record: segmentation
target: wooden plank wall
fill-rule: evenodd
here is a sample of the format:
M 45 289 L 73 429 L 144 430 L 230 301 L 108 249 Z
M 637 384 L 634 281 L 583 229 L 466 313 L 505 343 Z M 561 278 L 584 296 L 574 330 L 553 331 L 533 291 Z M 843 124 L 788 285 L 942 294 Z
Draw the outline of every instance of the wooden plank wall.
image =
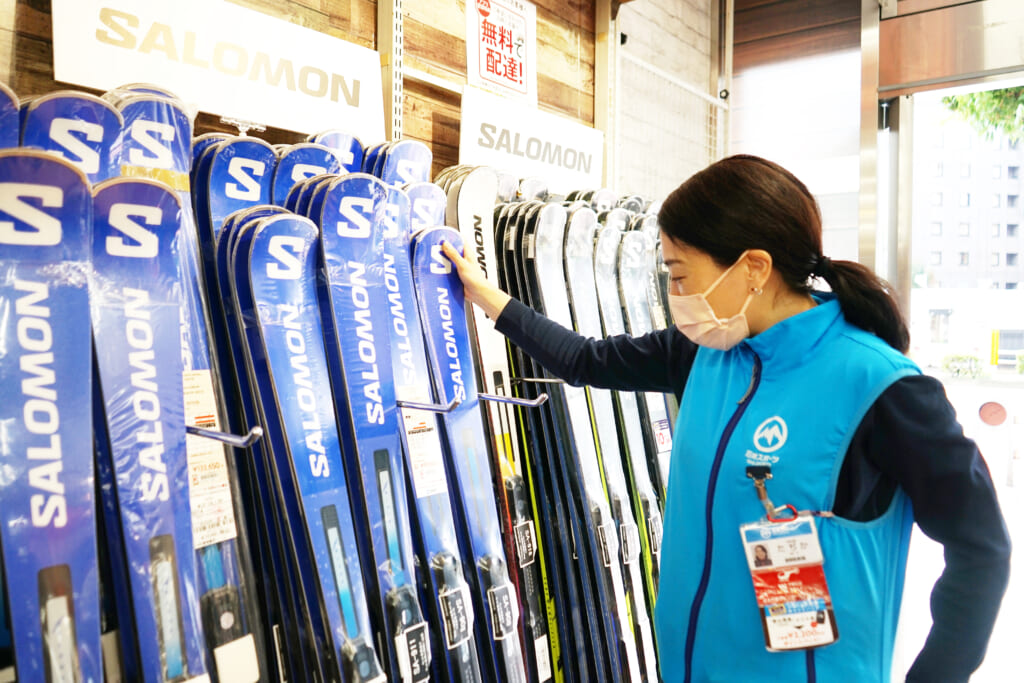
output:
M 540 109 L 556 112 L 590 126 L 594 121 L 594 28 L 596 0 L 537 0 L 537 22 L 538 100 Z M 50 0 L 0 0 L 0 80 L 10 85 L 22 99 L 75 85 L 54 81 Z M 465 7 L 475 0 L 406 0 L 404 31 L 405 64 L 430 73 L 458 86 L 466 84 Z M 235 3 L 375 50 L 376 46 L 376 0 L 230 0 Z M 405 85 L 404 136 L 421 140 L 431 146 L 434 153 L 434 171 L 457 162 L 460 95 L 407 79 Z M 214 114 L 200 114 L 196 123 L 196 133 L 227 129 Z M 273 129 L 259 135 L 271 142 L 295 142 L 302 138 L 302 133 Z M 259 112 L 252 112 L 252 120 L 259 121 Z
M 735 0 L 734 43 L 734 73 L 757 65 L 860 47 L 860 0 Z

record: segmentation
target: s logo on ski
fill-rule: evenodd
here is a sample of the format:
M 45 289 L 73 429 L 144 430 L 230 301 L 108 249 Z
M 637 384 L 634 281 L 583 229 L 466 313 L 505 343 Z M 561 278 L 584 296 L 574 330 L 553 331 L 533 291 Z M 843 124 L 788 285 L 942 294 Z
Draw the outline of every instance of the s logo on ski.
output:
M 7 214 L 17 221 L 4 220 L 0 221 L 0 242 L 13 245 L 36 246 L 53 246 L 61 242 L 62 230 L 60 220 L 23 200 L 27 198 L 39 200 L 40 205 L 46 208 L 61 208 L 63 204 L 63 191 L 60 187 L 37 184 L 11 182 L 13 183 L 0 183 L 0 212 Z M 16 221 L 26 224 L 29 229 L 18 229 Z
M 142 258 L 153 258 L 157 256 L 159 248 L 159 241 L 156 234 L 136 222 L 133 217 L 144 219 L 146 225 L 160 225 L 163 219 L 163 213 L 160 207 L 134 204 L 120 203 L 112 206 L 109 215 L 110 225 L 122 233 L 122 236 L 108 235 L 105 242 L 106 252 L 114 256 Z
M 302 237 L 283 235 L 273 235 L 270 240 L 268 247 L 268 254 L 276 259 L 277 263 L 269 262 L 266 267 L 266 275 L 273 279 L 298 280 L 302 273 L 302 265 L 298 255 L 306 244 Z
M 344 220 L 339 220 L 336 227 L 338 235 L 342 237 L 361 238 L 368 238 L 371 234 L 371 221 L 369 217 L 373 209 L 373 197 L 346 196 L 341 198 L 339 211 Z

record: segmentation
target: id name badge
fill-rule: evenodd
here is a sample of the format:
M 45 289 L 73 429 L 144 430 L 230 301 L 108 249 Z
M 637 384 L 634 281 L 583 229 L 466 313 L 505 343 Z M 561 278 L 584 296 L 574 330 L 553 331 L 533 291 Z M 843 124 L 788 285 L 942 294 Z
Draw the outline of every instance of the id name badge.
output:
M 741 525 L 740 532 L 754 588 L 767 649 L 771 651 L 787 651 L 820 647 L 834 642 L 839 638 L 832 603 L 823 569 L 824 560 L 814 519 L 810 514 L 802 513 L 791 521 L 781 522 L 763 521 Z

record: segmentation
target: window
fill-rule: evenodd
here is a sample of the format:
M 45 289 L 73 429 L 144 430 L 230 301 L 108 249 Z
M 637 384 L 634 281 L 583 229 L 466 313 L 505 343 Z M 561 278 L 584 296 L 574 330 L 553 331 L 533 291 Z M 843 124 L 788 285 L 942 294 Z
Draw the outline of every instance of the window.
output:
M 942 229 L 943 225 L 942 222 L 932 222 L 930 225 L 930 234 L 933 236 L 941 236 L 943 231 Z
M 932 167 L 932 176 L 937 178 L 943 176 L 943 165 L 942 161 L 934 161 Z
M 967 178 L 971 177 L 971 168 L 970 164 L 962 164 L 960 170 L 960 176 L 963 178 Z
M 958 235 L 963 236 L 970 236 L 970 224 L 965 222 L 958 223 Z
M 992 208 L 999 208 L 1001 205 L 1001 196 L 997 194 L 992 196 L 992 205 L 991 203 Z
M 991 237 L 1000 237 L 1000 223 L 992 223 Z
M 1005 254 L 1005 264 L 1008 266 L 1018 266 L 1018 253 L 1010 252 Z
M 969 252 L 959 252 L 959 266 L 968 266 L 970 263 Z
M 1007 166 L 1007 177 L 1010 179 L 1017 179 L 1019 176 L 1019 166 Z
M 937 207 L 943 205 L 943 196 L 942 192 L 936 192 L 932 194 L 931 201 L 931 205 Z
M 1001 166 L 995 164 L 992 168 L 992 178 L 997 179 L 1001 178 Z
M 942 266 L 942 252 L 938 251 L 934 251 L 930 253 L 930 265 L 935 266 Z
M 999 266 L 1000 262 L 1000 254 L 997 252 L 992 252 L 990 260 L 990 266 L 994 267 Z
M 1009 290 L 1013 289 L 1017 289 L 1018 282 L 1006 282 L 1005 285 L 1005 289 Z
M 931 338 L 931 343 L 948 343 L 949 321 L 951 310 L 947 309 L 933 309 L 929 311 Z
M 1018 205 L 1019 196 L 1012 194 L 1007 196 L 1007 208 L 1016 208 Z
M 1009 140 L 1008 143 L 1008 149 L 1013 150 L 1017 150 L 1019 147 L 1019 140 L 1013 139 L 1015 140 Z
M 971 197 L 970 193 L 961 193 L 959 200 L 960 207 L 969 207 L 971 204 Z
M 1006 226 L 1006 237 L 1016 237 L 1018 234 L 1018 224 L 1012 224 L 1008 223 Z

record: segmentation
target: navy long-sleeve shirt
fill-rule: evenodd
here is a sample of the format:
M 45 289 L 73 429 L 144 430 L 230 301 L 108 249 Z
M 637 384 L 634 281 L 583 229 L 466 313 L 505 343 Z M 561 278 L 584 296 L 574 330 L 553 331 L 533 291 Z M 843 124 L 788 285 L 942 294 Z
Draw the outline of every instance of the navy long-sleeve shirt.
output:
M 866 522 L 885 511 L 900 486 L 912 501 L 914 518 L 925 534 L 943 545 L 946 565 L 931 594 L 932 629 L 906 680 L 912 682 L 965 682 L 981 662 L 1008 581 L 1010 542 L 987 466 L 973 441 L 965 437 L 940 382 L 925 375 L 901 378 L 884 391 L 864 417 L 851 442 L 842 466 L 832 513 L 849 519 Z M 510 301 L 496 321 L 496 328 L 553 374 L 574 385 L 589 385 L 617 390 L 665 392 L 681 397 L 698 347 L 674 327 L 637 337 L 623 335 L 601 340 L 587 339 L 548 319 L 516 300 Z

